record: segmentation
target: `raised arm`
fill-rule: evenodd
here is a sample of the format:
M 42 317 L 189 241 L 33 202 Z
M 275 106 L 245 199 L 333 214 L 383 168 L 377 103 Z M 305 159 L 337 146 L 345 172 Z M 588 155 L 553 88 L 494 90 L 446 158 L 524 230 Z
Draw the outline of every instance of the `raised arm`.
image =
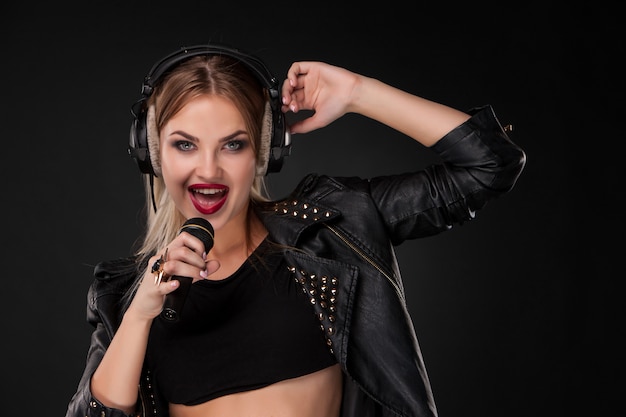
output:
M 455 109 L 411 94 L 372 78 L 357 74 L 346 69 L 321 62 L 305 61 L 293 63 L 287 73 L 287 78 L 283 84 L 283 112 L 290 110 L 295 113 L 301 110 L 311 110 L 315 112 L 312 116 L 291 125 L 291 133 L 305 133 L 326 126 L 347 113 L 357 113 L 380 122 L 411 137 L 426 146 L 431 146 L 450 131 L 468 119 L 469 115 Z

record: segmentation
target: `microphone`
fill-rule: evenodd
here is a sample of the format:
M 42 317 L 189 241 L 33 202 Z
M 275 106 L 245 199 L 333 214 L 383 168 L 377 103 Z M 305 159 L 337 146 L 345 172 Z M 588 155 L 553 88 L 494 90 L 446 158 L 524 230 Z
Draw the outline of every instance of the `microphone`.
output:
M 179 320 L 182 309 L 193 280 L 191 277 L 173 276 L 170 279 L 177 279 L 180 283 L 179 288 L 166 295 L 163 309 L 160 316 L 167 321 L 171 322 L 175 322 Z M 203 242 L 207 254 L 213 246 L 214 230 L 211 224 L 206 220 L 199 217 L 195 217 L 187 220 L 180 229 L 179 233 L 186 232 L 199 239 Z

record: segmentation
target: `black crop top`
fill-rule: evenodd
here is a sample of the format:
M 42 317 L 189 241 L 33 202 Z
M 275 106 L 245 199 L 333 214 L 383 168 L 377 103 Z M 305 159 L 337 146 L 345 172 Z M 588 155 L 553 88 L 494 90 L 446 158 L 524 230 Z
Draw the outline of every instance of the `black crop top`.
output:
M 153 320 L 145 361 L 152 374 L 153 388 L 161 393 L 169 403 L 196 405 L 224 395 L 261 388 L 279 381 L 304 375 L 327 367 L 336 363 L 336 359 L 329 350 L 309 299 L 288 269 L 280 251 L 271 249 L 271 245 L 266 239 L 255 252 L 232 276 L 219 281 L 205 280 L 195 282 L 190 289 L 178 322 L 172 323 L 159 318 Z M 255 255 L 259 255 L 264 261 L 259 260 Z

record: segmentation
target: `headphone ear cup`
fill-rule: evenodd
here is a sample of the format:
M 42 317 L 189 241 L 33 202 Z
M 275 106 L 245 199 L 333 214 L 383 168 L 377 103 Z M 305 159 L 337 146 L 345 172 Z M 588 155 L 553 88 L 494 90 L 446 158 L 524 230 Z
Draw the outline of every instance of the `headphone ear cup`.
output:
M 145 119 L 145 135 L 149 157 L 148 160 L 149 168 L 152 174 L 157 177 L 161 176 L 161 170 L 159 142 L 159 134 L 156 122 L 156 111 L 154 105 L 150 105 L 146 113 Z
M 135 118 L 131 125 L 129 140 L 129 147 L 128 151 L 130 155 L 136 162 L 141 172 L 154 175 L 150 158 L 149 149 L 147 143 L 146 114 L 143 110 Z
M 261 135 L 259 143 L 259 148 L 257 154 L 257 165 L 256 176 L 263 176 L 267 174 L 269 170 L 269 162 L 271 150 L 273 143 L 273 120 L 271 106 L 269 102 L 266 102 L 261 131 Z
M 280 110 L 280 106 L 278 102 L 273 106 L 274 110 L 270 119 L 271 124 L 270 128 L 271 134 L 271 145 L 269 151 L 267 162 L 267 167 L 266 174 L 279 172 L 282 168 L 285 157 L 291 155 L 291 138 L 286 125 L 285 115 Z

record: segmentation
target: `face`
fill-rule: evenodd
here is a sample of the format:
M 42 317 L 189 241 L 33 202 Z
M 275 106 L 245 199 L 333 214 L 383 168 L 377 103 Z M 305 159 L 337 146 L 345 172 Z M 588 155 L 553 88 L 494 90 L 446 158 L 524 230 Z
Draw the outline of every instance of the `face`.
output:
M 160 156 L 163 180 L 168 191 L 178 209 L 186 218 L 203 217 L 210 221 L 216 231 L 230 225 L 243 225 L 246 218 L 251 189 L 255 177 L 256 163 L 251 141 L 241 114 L 232 102 L 220 96 L 201 96 L 189 102 L 172 118 L 166 123 L 160 133 Z

